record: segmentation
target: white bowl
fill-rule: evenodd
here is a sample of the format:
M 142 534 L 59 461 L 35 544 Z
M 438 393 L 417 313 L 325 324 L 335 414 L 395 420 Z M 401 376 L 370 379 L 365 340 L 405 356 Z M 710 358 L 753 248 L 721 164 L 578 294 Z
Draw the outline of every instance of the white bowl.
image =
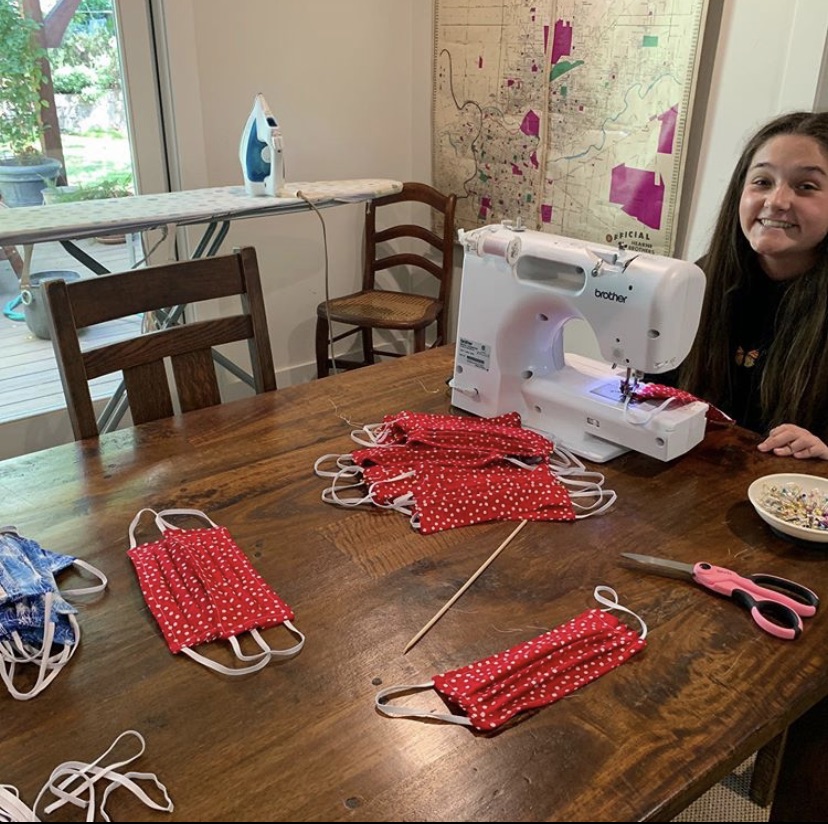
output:
M 794 486 L 807 495 L 815 491 L 817 497 L 828 509 L 828 478 L 804 474 L 781 473 L 763 476 L 751 483 L 748 489 L 748 498 L 761 518 L 775 531 L 796 539 L 814 543 L 828 543 L 828 529 L 806 527 L 771 511 L 763 501 L 766 495 L 766 491 L 773 487 L 778 489 Z M 808 508 L 803 505 L 803 511 Z

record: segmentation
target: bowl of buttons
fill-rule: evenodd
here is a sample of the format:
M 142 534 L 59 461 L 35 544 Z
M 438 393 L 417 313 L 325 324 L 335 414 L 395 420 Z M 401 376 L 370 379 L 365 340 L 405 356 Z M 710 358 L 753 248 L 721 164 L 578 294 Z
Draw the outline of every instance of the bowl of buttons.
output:
M 781 473 L 763 476 L 754 481 L 748 488 L 748 498 L 758 514 L 777 535 L 808 544 L 828 544 L 828 478 L 804 474 Z

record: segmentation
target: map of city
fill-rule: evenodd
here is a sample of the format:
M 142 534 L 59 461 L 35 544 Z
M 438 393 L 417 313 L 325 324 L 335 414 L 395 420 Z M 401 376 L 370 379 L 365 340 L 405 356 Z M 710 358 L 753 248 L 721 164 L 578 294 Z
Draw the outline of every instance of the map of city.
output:
M 682 150 L 689 120 L 708 0 L 435 0 L 435 36 L 433 113 L 435 186 L 458 194 L 458 226 L 468 229 L 505 220 L 520 221 L 527 227 L 594 242 L 624 245 L 633 250 L 670 255 L 673 250 L 676 211 L 684 166 Z

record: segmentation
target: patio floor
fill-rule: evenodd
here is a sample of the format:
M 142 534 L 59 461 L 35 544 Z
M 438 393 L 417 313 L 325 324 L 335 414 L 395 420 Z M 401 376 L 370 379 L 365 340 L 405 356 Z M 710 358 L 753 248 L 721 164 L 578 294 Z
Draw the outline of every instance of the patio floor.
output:
M 3 312 L 0 316 L 0 423 L 23 419 L 41 413 L 65 408 L 65 400 L 50 340 L 41 339 L 31 332 L 25 321 L 12 320 Z M 59 243 L 42 243 L 34 247 L 31 269 L 33 273 L 56 270 L 74 270 L 83 277 L 96 277 L 66 251 Z M 93 239 L 76 242 L 78 246 L 113 272 L 124 271 L 132 267 L 136 259 L 131 244 L 105 245 Z M 83 346 L 95 345 L 108 340 L 116 340 L 134 333 L 142 321 L 137 315 L 134 320 L 117 320 L 86 331 L 83 335 Z M 19 283 L 9 263 L 4 260 L 0 262 L 0 302 L 4 310 L 19 294 Z M 99 378 L 92 383 L 93 400 L 110 397 L 120 382 L 120 375 Z M 18 304 L 12 311 L 22 314 L 23 306 Z

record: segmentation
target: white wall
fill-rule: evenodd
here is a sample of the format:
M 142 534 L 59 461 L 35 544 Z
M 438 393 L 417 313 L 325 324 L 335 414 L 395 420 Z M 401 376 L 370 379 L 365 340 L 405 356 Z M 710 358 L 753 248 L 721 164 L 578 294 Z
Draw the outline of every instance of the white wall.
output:
M 165 6 L 176 136 L 182 155 L 180 184 L 184 189 L 241 184 L 238 150 L 240 136 L 257 91 L 264 95 L 284 134 L 287 181 L 363 178 L 429 178 L 428 168 L 414 168 L 415 156 L 427 162 L 428 123 L 416 122 L 415 104 L 426 103 L 421 74 L 430 75 L 428 26 L 413 11 L 428 4 L 403 0 L 323 0 L 310 4 L 276 0 L 249 0 L 233 6 L 225 0 L 177 0 Z M 319 217 L 311 212 L 233 223 L 224 248 L 248 244 L 256 246 L 263 278 L 279 383 L 283 385 L 315 377 L 314 345 L 315 307 L 324 297 L 325 258 Z M 328 242 L 331 294 L 340 294 L 358 286 L 363 205 L 355 204 L 324 210 Z
M 238 0 L 167 0 L 161 4 L 171 72 L 170 88 L 182 189 L 240 184 L 238 141 L 255 93 L 262 92 L 280 123 L 286 141 L 286 173 L 290 181 L 373 177 L 431 180 L 431 65 L 433 45 L 432 0 Z M 710 0 L 711 16 L 721 19 L 718 42 L 708 58 L 711 87 L 704 105 L 695 112 L 698 156 L 688 160 L 686 189 L 679 224 L 684 237 L 677 253 L 692 259 L 703 251 L 724 186 L 744 140 L 758 124 L 779 112 L 795 108 L 812 108 L 817 100 L 828 27 L 828 3 L 823 0 Z M 311 379 L 315 373 L 313 349 L 315 308 L 324 295 L 324 254 L 318 217 L 307 213 L 234 222 L 224 248 L 252 243 L 257 248 L 265 286 L 271 335 L 281 385 Z M 342 293 L 358 284 L 362 206 L 348 205 L 326 210 L 332 293 Z M 49 445 L 49 439 L 13 436 L 0 429 L 0 454 L 15 454 L 15 443 Z M 39 423 L 40 432 L 58 430 Z
M 745 142 L 762 123 L 785 111 L 814 108 L 823 68 L 823 59 L 828 33 L 828 4 L 822 0 L 791 0 L 781 3 L 770 0 L 727 0 L 722 4 L 723 12 L 708 104 L 702 115 L 705 127 L 698 157 L 689 161 L 698 165 L 698 174 L 681 221 L 687 221 L 688 235 L 686 244 L 678 251 L 683 258 L 696 259 L 705 251 L 713 221 L 732 170 Z

